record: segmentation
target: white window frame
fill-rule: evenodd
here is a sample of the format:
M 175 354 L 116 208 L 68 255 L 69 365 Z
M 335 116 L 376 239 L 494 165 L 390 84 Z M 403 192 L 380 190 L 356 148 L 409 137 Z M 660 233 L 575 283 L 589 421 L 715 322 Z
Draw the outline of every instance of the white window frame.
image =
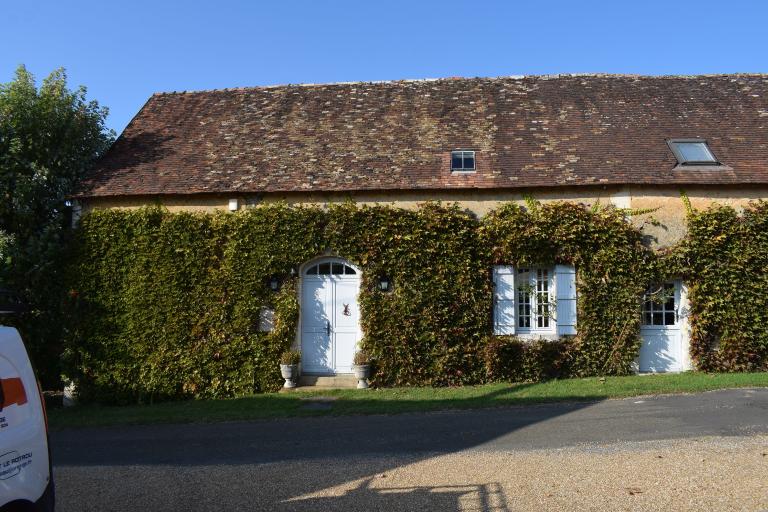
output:
M 493 297 L 493 332 L 495 336 L 513 335 L 530 339 L 537 338 L 556 339 L 562 336 L 572 336 L 577 334 L 577 301 L 576 268 L 570 264 L 558 264 L 553 266 L 542 266 L 522 267 L 522 270 L 529 269 L 528 273 L 518 272 L 515 266 L 507 265 L 497 265 L 492 268 L 494 290 Z M 530 291 L 537 289 L 538 270 L 546 270 L 548 274 L 549 327 L 539 327 L 536 314 L 536 297 L 534 297 L 531 306 L 533 315 L 531 327 L 521 327 L 519 302 L 521 298 L 519 288 L 525 287 Z M 524 285 L 519 279 L 523 277 L 527 277 Z M 533 270 L 534 274 L 529 273 Z
M 531 266 L 515 269 L 515 284 L 516 292 L 515 331 L 521 335 L 557 335 L 556 309 L 556 291 L 555 268 L 547 266 Z M 540 298 L 545 295 L 547 296 L 546 306 L 547 310 L 546 316 L 542 315 Z M 523 315 L 524 307 L 529 302 L 525 298 L 530 299 L 530 315 Z M 523 326 L 523 317 L 529 318 L 529 326 Z M 546 273 L 546 281 L 541 279 L 542 273 Z M 538 323 L 546 323 L 549 325 L 540 327 Z M 547 289 L 542 291 L 542 287 Z
M 657 329 L 674 328 L 678 326 L 679 322 L 680 286 L 673 281 L 669 281 L 649 288 L 644 295 L 641 310 L 641 329 Z M 660 315 L 661 319 L 661 323 L 655 322 L 655 315 Z M 668 306 L 669 299 L 672 299 L 672 305 L 671 310 Z M 672 323 L 666 322 L 671 314 Z M 650 316 L 650 322 L 647 321 Z
M 451 151 L 451 172 L 456 173 L 471 173 L 476 172 L 477 165 L 476 156 L 476 152 L 473 150 L 456 149 Z M 462 167 L 458 168 L 453 168 L 453 159 L 455 153 L 461 153 Z M 469 168 L 464 166 L 464 161 L 466 154 L 470 154 L 473 162 L 473 167 Z

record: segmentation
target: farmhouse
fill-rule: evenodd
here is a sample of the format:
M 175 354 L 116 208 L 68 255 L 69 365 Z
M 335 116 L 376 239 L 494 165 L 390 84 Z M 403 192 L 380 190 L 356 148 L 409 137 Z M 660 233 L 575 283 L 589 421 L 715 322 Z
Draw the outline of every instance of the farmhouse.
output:
M 628 222 L 641 231 L 646 245 L 656 250 L 671 247 L 686 234 L 685 196 L 693 208 L 704 209 L 716 202 L 739 209 L 768 195 L 768 75 L 670 76 L 560 75 L 552 76 L 425 80 L 262 87 L 153 94 L 98 165 L 95 173 L 76 200 L 83 213 L 93 210 L 128 210 L 158 204 L 173 212 L 233 212 L 273 203 L 326 206 L 351 200 L 359 205 L 387 205 L 412 210 L 429 200 L 455 204 L 480 218 L 508 203 L 524 206 L 532 199 L 544 204 L 561 201 L 626 209 Z M 302 349 L 304 374 L 329 375 L 349 373 L 356 348 L 363 335 L 358 297 L 365 265 L 331 249 L 296 263 L 300 317 L 295 344 Z M 488 269 L 493 281 L 492 334 L 548 339 L 578 335 L 578 267 L 565 263 L 520 266 L 511 262 Z M 642 302 L 640 335 L 643 341 L 635 367 L 641 371 L 681 371 L 691 368 L 686 282 L 672 278 L 656 286 L 657 299 Z M 385 292 L 390 283 L 378 276 L 377 285 Z

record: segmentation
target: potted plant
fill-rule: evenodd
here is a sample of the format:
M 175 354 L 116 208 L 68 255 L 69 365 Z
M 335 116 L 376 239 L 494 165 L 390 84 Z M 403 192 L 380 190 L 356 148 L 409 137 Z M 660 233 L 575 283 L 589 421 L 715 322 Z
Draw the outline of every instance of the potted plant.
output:
M 353 359 L 353 371 L 358 381 L 357 386 L 358 389 L 368 389 L 369 386 L 367 380 L 370 376 L 370 359 L 368 353 L 361 349 L 360 351 L 356 352 Z
M 285 380 L 283 387 L 287 389 L 291 389 L 297 387 L 296 380 L 298 376 L 298 367 L 301 357 L 301 352 L 297 350 L 290 350 L 285 352 L 281 355 L 280 364 L 281 375 Z

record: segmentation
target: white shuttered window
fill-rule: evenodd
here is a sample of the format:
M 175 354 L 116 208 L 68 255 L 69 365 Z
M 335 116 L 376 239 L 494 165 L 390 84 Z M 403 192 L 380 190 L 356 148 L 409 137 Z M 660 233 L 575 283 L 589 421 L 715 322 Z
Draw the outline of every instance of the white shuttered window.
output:
M 557 265 L 553 267 L 525 268 L 515 268 L 511 266 L 497 266 L 493 268 L 494 292 L 494 335 L 507 335 L 511 334 L 552 336 L 557 335 L 576 335 L 576 288 L 574 267 L 569 265 Z

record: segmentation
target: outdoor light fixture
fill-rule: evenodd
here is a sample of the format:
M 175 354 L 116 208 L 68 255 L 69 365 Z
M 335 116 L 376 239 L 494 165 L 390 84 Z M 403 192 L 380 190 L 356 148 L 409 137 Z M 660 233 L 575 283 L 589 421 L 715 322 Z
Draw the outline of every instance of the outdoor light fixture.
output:
M 272 291 L 276 292 L 279 290 L 280 286 L 280 282 L 277 276 L 272 276 L 269 281 L 269 287 Z
M 388 292 L 391 290 L 392 284 L 390 278 L 386 276 L 383 276 L 379 278 L 379 290 L 382 292 Z

